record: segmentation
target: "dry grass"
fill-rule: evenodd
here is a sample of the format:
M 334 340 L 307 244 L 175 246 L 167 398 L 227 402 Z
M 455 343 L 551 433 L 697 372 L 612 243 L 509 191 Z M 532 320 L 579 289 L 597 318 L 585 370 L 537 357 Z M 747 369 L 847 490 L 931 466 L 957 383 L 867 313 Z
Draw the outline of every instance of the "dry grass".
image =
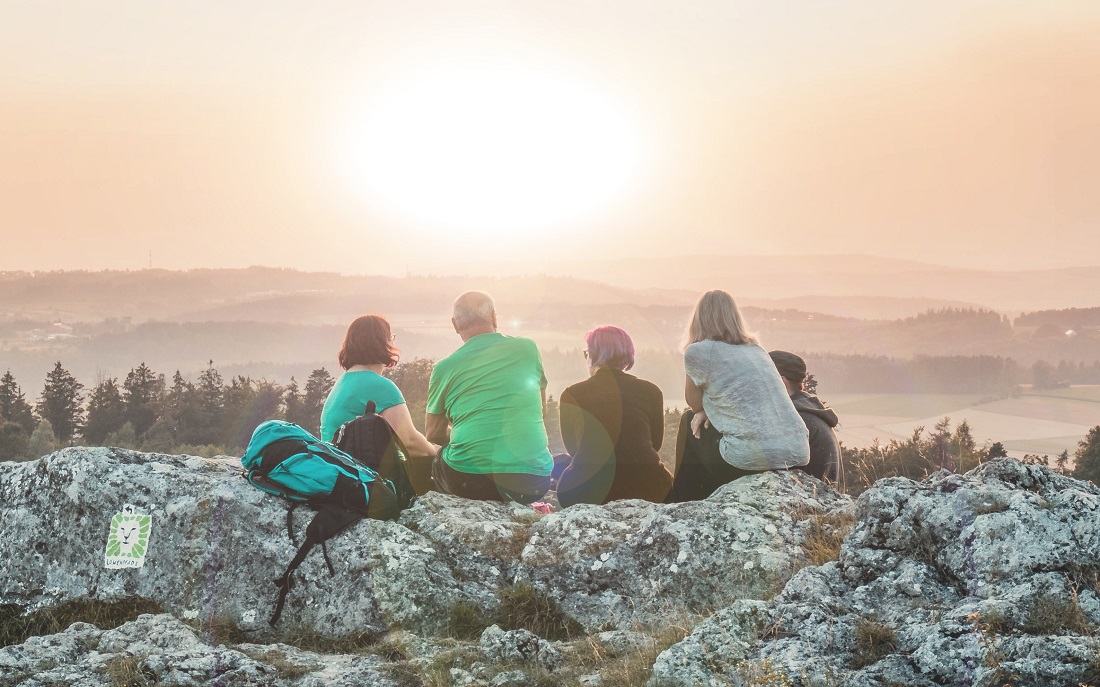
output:
M 853 513 L 841 513 L 818 513 L 810 516 L 802 546 L 810 565 L 819 566 L 838 559 L 842 542 L 856 522 Z
M 103 669 L 104 674 L 110 679 L 112 687 L 148 687 L 151 683 L 140 670 L 140 662 L 135 656 L 125 655 L 111 659 Z
M 1005 666 L 1008 657 L 1002 649 L 999 636 L 1006 628 L 1006 620 L 1000 613 L 988 613 L 984 615 L 977 612 L 966 617 L 979 634 L 979 638 L 983 651 L 982 664 L 991 673 L 985 682 L 991 687 L 1012 687 L 1020 677 L 1009 671 Z
M 853 650 L 852 666 L 858 669 L 875 663 L 896 650 L 896 635 L 894 629 L 878 620 L 867 618 L 861 618 L 857 621 L 855 635 L 855 643 Z
M 238 649 L 256 661 L 268 664 L 277 671 L 279 676 L 285 678 L 299 678 L 323 667 L 319 664 L 307 663 L 298 664 L 289 660 L 284 650 L 276 648 L 268 649 L 261 651 Z
M 744 661 L 737 669 L 745 687 L 794 687 L 794 681 L 785 669 L 780 666 L 773 665 L 770 658 L 765 658 L 761 661 Z
M 307 628 L 295 628 L 284 635 L 277 641 L 320 654 L 348 654 L 379 653 L 378 648 L 384 636 L 375 632 L 354 633 L 337 637 L 329 637 Z
M 501 602 L 493 620 L 505 630 L 526 629 L 547 640 L 569 640 L 584 635 L 584 629 L 576 622 L 563 614 L 554 600 L 541 592 L 531 584 L 521 583 L 509 588 L 502 589 L 499 593 Z
M 482 633 L 491 623 L 483 615 L 476 605 L 465 602 L 458 602 L 450 610 L 446 631 L 447 636 L 457 639 L 472 640 L 479 638 Z
M 1076 593 L 1067 601 L 1054 600 L 1048 597 L 1037 598 L 1031 607 L 1021 629 L 1026 634 L 1040 636 L 1069 633 L 1078 635 L 1089 636 L 1094 630 L 1077 600 Z
M 604 660 L 598 663 L 602 687 L 643 687 L 648 684 L 652 672 L 652 668 L 659 654 L 673 645 L 680 642 L 691 630 L 694 623 L 688 622 L 670 623 L 659 629 L 657 634 L 637 650 L 613 656 L 604 655 Z
M 26 615 L 21 615 L 19 607 L 12 605 L 0 605 L 0 647 L 21 644 L 32 636 L 44 636 L 58 633 L 66 629 L 75 622 L 83 622 L 91 624 L 102 630 L 109 630 L 136 619 L 139 615 L 160 613 L 163 609 L 157 604 L 147 599 L 135 598 L 110 602 L 86 599 L 74 600 Z

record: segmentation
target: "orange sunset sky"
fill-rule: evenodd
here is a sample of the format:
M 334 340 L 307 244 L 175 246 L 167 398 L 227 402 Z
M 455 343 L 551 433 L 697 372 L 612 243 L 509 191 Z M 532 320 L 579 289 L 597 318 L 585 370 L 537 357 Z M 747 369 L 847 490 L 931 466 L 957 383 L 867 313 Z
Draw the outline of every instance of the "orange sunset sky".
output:
M 6 0 L 0 11 L 0 270 L 138 268 L 171 268 L 279 265 L 354 273 L 454 272 L 470 259 L 538 270 L 545 260 L 704 254 L 871 254 L 985 268 L 1100 264 L 1100 1 L 929 0 L 914 3 L 873 0 L 539 1 L 267 2 Z

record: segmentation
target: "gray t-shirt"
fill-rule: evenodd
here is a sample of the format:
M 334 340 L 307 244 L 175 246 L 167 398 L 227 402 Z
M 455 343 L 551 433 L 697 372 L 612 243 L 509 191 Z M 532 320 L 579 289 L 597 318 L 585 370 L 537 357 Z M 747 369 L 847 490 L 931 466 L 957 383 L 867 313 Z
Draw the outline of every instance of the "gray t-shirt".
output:
M 685 350 L 685 372 L 703 392 L 702 405 L 712 425 L 722 433 L 720 452 L 727 463 L 744 470 L 773 470 L 805 465 L 809 462 L 808 431 L 788 395 L 774 364 L 766 351 L 757 344 L 736 345 L 710 340 L 690 344 Z

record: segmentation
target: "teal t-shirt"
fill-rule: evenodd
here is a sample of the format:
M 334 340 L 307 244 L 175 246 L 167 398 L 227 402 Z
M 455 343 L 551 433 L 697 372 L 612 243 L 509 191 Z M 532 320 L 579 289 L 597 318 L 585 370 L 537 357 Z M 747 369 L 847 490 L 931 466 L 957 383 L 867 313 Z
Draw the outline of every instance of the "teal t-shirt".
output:
M 376 412 L 380 413 L 389 408 L 406 402 L 402 393 L 392 381 L 372 371 L 362 370 L 345 372 L 336 382 L 325 401 L 321 415 L 321 438 L 325 441 L 331 441 L 335 433 L 341 425 L 363 414 L 368 401 L 373 400 L 376 405 Z
M 431 376 L 426 409 L 428 413 L 445 415 L 452 424 L 450 443 L 443 449 L 443 459 L 452 469 L 470 474 L 521 473 L 549 476 L 553 465 L 544 424 L 541 392 L 547 383 L 538 349 L 531 339 L 507 336 L 493 332 L 472 337 L 450 356 L 436 363 Z

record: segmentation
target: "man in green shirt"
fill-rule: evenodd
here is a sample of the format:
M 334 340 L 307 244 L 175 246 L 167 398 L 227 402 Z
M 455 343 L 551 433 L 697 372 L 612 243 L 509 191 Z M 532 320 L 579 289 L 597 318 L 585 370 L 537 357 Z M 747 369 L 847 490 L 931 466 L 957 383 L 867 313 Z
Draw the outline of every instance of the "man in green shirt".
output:
M 426 435 L 430 442 L 444 445 L 433 466 L 433 478 L 439 491 L 469 498 L 530 503 L 540 499 L 549 488 L 553 460 L 549 451 L 543 416 L 547 383 L 538 349 L 531 339 L 501 335 L 497 330 L 495 306 L 489 294 L 473 291 L 462 294 L 455 302 L 452 323 L 464 343 L 457 351 L 435 364 L 430 380 L 426 413 Z

